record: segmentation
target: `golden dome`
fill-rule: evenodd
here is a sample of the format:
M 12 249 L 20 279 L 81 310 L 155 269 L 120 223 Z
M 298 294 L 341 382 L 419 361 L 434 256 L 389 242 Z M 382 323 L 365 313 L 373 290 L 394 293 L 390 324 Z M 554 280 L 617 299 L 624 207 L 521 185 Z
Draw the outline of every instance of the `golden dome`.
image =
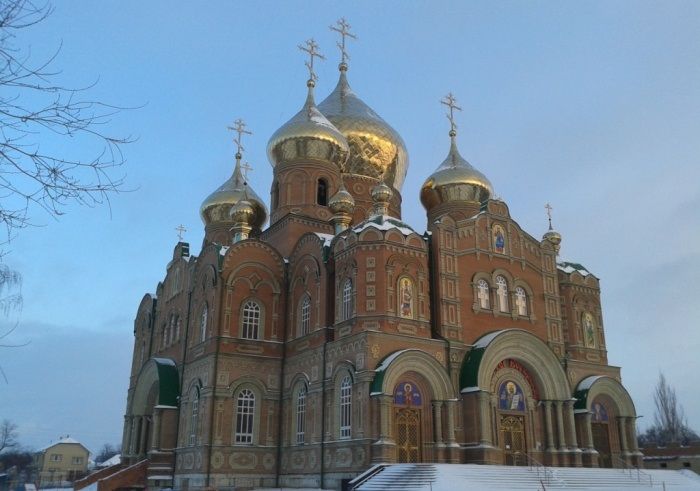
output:
M 251 203 L 248 200 L 244 199 L 239 201 L 231 208 L 230 212 L 230 216 L 233 221 L 238 222 L 250 223 L 251 219 L 255 214 L 255 210 Z
M 261 228 L 267 219 L 267 210 L 264 203 L 252 189 L 247 184 L 242 174 L 240 166 L 241 154 L 237 152 L 235 167 L 232 176 L 226 181 L 216 190 L 205 199 L 200 208 L 200 214 L 203 221 L 207 225 L 217 222 L 232 222 L 230 214 L 233 207 L 241 200 L 247 200 L 250 204 L 255 212 L 250 225 L 257 229 Z
M 342 169 L 343 173 L 372 177 L 386 182 L 400 192 L 406 175 L 408 164 L 408 157 L 405 144 L 399 134 L 367 105 L 354 94 L 347 81 L 347 64 L 340 63 L 340 76 L 337 86 L 329 96 L 318 105 L 319 109 L 347 139 L 350 146 L 350 155 Z
M 459 154 L 456 143 L 456 134 L 454 130 L 450 132 L 451 144 L 448 156 L 432 175 L 430 175 L 421 188 L 420 198 L 423 205 L 428 211 L 440 204 L 458 201 L 484 203 L 493 193 L 493 188 L 490 182 L 482 173 L 477 170 Z
M 330 198 L 328 202 L 328 206 L 333 213 L 341 213 L 352 214 L 355 207 L 355 201 L 352 195 L 351 195 L 341 183 L 341 186 L 337 193 Z
M 549 230 L 544 234 L 543 239 L 546 240 L 555 246 L 559 246 L 562 240 L 562 237 L 560 233 L 550 228 L 550 230 Z
M 338 129 L 323 115 L 315 105 L 313 93 L 314 82 L 310 79 L 307 83 L 309 90 L 306 101 L 302 109 L 292 118 L 275 132 L 269 140 L 267 150 L 269 159 L 273 167 L 282 162 L 292 162 L 299 161 L 308 162 L 318 161 L 335 163 L 340 169 L 346 160 L 349 152 L 348 142 Z

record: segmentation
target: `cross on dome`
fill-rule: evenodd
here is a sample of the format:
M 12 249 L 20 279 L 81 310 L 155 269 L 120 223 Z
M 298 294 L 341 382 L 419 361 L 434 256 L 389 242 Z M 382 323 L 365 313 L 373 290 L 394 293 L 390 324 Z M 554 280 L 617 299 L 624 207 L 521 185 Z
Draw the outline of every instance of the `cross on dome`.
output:
M 462 111 L 461 107 L 457 106 L 457 100 L 451 92 L 439 102 L 449 108 L 449 113 L 450 114 L 446 115 L 451 124 L 450 136 L 456 136 L 456 130 L 457 126 L 454 119 L 454 110 Z
M 244 134 L 252 135 L 252 131 L 246 130 L 246 124 L 240 117 L 234 121 L 233 126 L 229 126 L 226 128 L 237 133 L 237 135 L 234 139 L 237 149 L 236 156 L 239 160 L 244 149 L 241 141 L 243 133 Z
M 546 203 L 546 205 L 544 207 L 548 216 L 549 226 L 549 230 L 553 230 L 552 225 L 552 213 L 553 207 L 548 203 Z
M 244 178 L 247 182 L 248 179 L 248 172 L 252 172 L 253 168 L 248 162 L 244 162 L 241 166 Z
M 175 228 L 178 234 L 178 240 L 181 242 L 183 239 L 183 235 L 187 230 L 181 223 L 179 226 Z
M 325 61 L 325 57 L 318 51 L 319 45 L 313 40 L 315 39 L 311 38 L 305 42 L 305 46 L 301 45 L 297 45 L 299 49 L 309 54 L 309 61 L 306 61 L 305 64 L 309 71 L 309 82 L 314 83 L 318 78 L 314 70 L 314 58 L 317 57 Z
M 336 43 L 338 47 L 341 51 L 341 65 L 347 65 L 346 61 L 350 59 L 350 58 L 346 50 L 346 38 L 357 40 L 357 36 L 351 33 L 350 30 L 351 26 L 344 18 L 340 18 L 336 23 L 338 27 L 332 25 L 328 27 L 333 31 L 339 33 L 341 37 L 341 41 Z

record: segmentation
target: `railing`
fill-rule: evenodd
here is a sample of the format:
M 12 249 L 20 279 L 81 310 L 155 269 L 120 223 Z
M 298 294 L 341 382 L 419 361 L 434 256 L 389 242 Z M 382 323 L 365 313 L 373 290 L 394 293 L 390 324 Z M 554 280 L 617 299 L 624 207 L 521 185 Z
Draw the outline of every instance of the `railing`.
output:
M 654 487 L 654 482 L 652 476 L 640 470 L 639 467 L 630 465 L 628 462 L 616 456 L 615 457 L 616 461 L 622 466 L 621 470 L 629 475 L 631 479 L 635 479 L 639 482 L 644 484 L 648 483 L 649 487 Z M 665 490 L 665 482 L 661 482 L 662 485 Z
M 351 480 L 348 484 L 348 489 L 353 490 L 358 488 L 368 480 L 386 468 L 386 464 L 377 464 L 358 476 Z
M 516 461 L 523 456 L 526 460 L 530 471 L 535 471 L 542 487 L 542 489 L 546 491 L 545 484 L 550 484 L 554 478 L 554 472 L 548 468 L 543 464 L 538 461 L 526 453 L 515 452 Z

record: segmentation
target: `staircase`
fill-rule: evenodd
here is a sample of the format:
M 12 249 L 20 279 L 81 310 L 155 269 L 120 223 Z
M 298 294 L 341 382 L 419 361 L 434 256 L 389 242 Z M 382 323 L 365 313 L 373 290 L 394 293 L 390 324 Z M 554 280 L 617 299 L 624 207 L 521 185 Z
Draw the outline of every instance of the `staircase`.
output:
M 543 471 L 534 467 L 524 467 L 467 464 L 394 464 L 376 466 L 352 481 L 350 489 L 357 491 L 448 491 L 537 490 L 542 491 L 567 489 L 605 491 L 623 490 L 627 491 L 639 490 L 700 491 L 700 480 L 689 477 L 682 472 L 658 470 L 632 471 L 621 469 L 607 469 L 548 467 Z

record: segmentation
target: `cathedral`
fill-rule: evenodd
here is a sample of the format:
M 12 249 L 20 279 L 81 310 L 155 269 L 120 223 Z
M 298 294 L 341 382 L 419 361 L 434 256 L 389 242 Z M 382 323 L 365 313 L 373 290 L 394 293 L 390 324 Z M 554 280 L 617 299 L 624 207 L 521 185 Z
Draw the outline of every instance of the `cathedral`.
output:
M 635 433 L 636 412 L 632 399 L 620 381 L 620 368 L 608 364 L 598 278 L 581 264 L 557 260 L 562 238 L 552 227 L 539 239 L 522 229 L 512 217 L 507 203 L 495 197 L 491 181 L 461 155 L 454 119 L 455 101 L 451 94 L 444 101 L 451 124 L 444 154 L 419 190 L 408 190 L 408 199 L 420 198 L 426 213 L 426 231 L 418 231 L 402 221 L 402 186 L 410 163 L 403 138 L 351 89 L 345 45 L 349 25 L 339 20 L 341 58 L 337 87 L 317 104 L 313 60 L 319 55 L 313 41 L 307 42 L 308 91 L 299 111 L 271 136 L 266 150 L 273 172 L 269 204 L 246 181 L 241 139 L 247 132 L 244 122 L 236 121 L 238 150 L 232 175 L 200 205 L 205 237 L 197 257 L 182 240 L 176 245 L 164 279 L 139 304 L 134 323 L 134 348 L 123 435 L 123 463 L 141 467 L 149 487 L 196 488 L 319 487 L 334 489 L 378 463 L 416 462 L 605 467 L 642 464 Z

